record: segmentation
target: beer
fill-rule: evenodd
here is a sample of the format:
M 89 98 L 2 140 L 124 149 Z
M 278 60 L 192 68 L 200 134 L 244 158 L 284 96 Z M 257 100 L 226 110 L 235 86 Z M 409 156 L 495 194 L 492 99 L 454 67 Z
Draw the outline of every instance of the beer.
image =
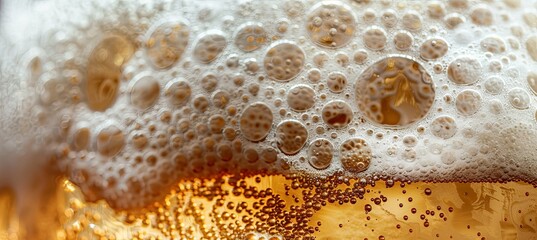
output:
M 3 211 L 2 232 L 6 238 L 57 239 L 469 239 L 537 239 L 534 208 L 537 165 L 535 153 L 537 115 L 534 99 L 537 94 L 537 3 L 512 0 L 479 2 L 463 0 L 435 1 L 319 1 L 297 0 L 267 1 L 206 1 L 198 2 L 158 0 L 143 2 L 97 0 L 82 3 L 50 1 L 23 3 L 4 2 L 1 35 L 3 56 L 0 82 L 2 89 L 0 164 Z

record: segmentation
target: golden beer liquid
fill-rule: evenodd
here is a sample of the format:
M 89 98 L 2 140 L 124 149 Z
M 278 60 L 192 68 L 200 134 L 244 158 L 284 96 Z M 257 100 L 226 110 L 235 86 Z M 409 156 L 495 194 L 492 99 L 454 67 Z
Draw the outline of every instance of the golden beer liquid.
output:
M 317 208 L 308 208 L 311 212 L 295 210 L 316 201 L 303 201 L 304 191 L 314 191 L 320 188 L 313 186 L 300 186 L 299 181 L 281 176 L 254 176 L 233 180 L 243 187 L 235 188 L 227 183 L 213 189 L 214 180 L 195 180 L 180 183 L 176 191 L 171 192 L 163 203 L 156 203 L 153 209 L 139 212 L 116 212 L 103 201 L 88 203 L 76 186 L 66 180 L 59 181 L 54 203 L 46 206 L 53 210 L 41 219 L 45 225 L 35 226 L 40 231 L 39 236 L 45 239 L 254 239 L 296 239 L 305 237 L 319 239 L 534 239 L 537 235 L 537 191 L 534 186 L 523 182 L 493 183 L 430 183 L 420 182 L 403 184 L 396 182 L 390 187 L 390 181 L 377 180 L 374 187 L 369 184 L 364 187 L 363 199 L 356 198 L 340 199 L 343 194 L 332 194 L 337 199 L 332 202 L 325 198 L 325 204 Z M 10 191 L 3 191 L 0 198 L 0 239 L 24 239 L 26 229 L 19 226 L 14 197 Z M 269 197 L 246 197 L 244 189 L 256 189 L 258 193 L 269 189 L 284 202 L 282 206 L 270 208 L 283 210 L 291 220 L 291 226 L 286 226 L 285 217 L 276 219 L 259 217 L 262 207 L 267 205 Z M 333 184 L 330 190 L 344 192 L 358 181 L 350 180 L 348 185 L 342 181 L 331 179 L 320 182 Z M 266 224 L 278 222 L 271 227 L 265 227 L 266 232 L 250 230 L 249 221 L 256 224 Z M 296 215 L 308 220 L 302 228 L 297 226 Z M 313 229 L 312 233 L 303 233 L 307 229 Z M 211 194 L 222 194 L 211 199 Z M 218 193 L 220 189 L 228 192 Z M 272 218 L 278 214 L 269 214 Z M 245 203 L 246 208 L 240 208 Z M 228 177 L 223 179 L 230 182 Z

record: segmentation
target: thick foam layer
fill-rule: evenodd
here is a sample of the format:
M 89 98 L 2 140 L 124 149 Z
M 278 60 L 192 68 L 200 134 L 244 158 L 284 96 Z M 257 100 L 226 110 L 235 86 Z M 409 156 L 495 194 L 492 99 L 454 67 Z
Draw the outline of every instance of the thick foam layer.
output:
M 327 176 L 338 172 L 349 177 L 382 178 L 418 181 L 497 181 L 520 180 L 537 183 L 537 161 L 534 156 L 537 137 L 535 92 L 536 80 L 537 38 L 534 34 L 536 3 L 511 1 L 495 2 L 485 5 L 462 0 L 444 2 L 336 1 L 238 1 L 184 2 L 154 1 L 150 4 L 120 1 L 97 0 L 83 7 L 71 2 L 43 1 L 11 13 L 13 20 L 2 23 L 1 100 L 1 143 L 12 152 L 24 152 L 25 142 L 49 149 L 52 153 L 42 155 L 42 159 L 79 186 L 89 200 L 106 199 L 115 209 L 140 208 L 160 200 L 178 180 L 243 173 L 305 173 L 317 176 Z M 69 19 L 63 14 L 51 14 L 44 8 L 71 13 Z M 15 165 L 15 158 L 0 160 Z M 34 16 L 24 21 L 18 19 L 29 15 Z

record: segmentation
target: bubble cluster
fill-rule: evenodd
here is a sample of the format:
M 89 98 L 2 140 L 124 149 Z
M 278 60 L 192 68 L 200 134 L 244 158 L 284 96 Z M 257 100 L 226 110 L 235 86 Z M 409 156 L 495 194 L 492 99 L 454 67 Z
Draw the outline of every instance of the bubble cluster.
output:
M 343 142 L 340 147 L 340 160 L 343 167 L 347 170 L 353 172 L 361 172 L 366 170 L 369 166 L 371 161 L 372 155 L 371 149 L 365 140 L 358 138 L 352 138 Z

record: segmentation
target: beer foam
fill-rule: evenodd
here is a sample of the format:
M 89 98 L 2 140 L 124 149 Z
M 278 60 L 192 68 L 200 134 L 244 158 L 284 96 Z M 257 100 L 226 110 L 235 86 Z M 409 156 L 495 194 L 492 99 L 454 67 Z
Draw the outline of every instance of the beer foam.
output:
M 2 173 L 10 170 L 29 145 L 47 152 L 32 155 L 35 161 L 48 164 L 79 186 L 89 201 L 103 199 L 116 209 L 142 208 L 162 199 L 178 180 L 246 173 L 301 173 L 322 177 L 338 173 L 357 178 L 377 177 L 413 181 L 506 181 L 523 180 L 537 185 L 537 161 L 534 147 L 537 143 L 536 92 L 537 37 L 533 34 L 536 17 L 523 9 L 536 7 L 528 2 L 502 1 L 483 5 L 464 0 L 393 3 L 386 1 L 325 1 L 317 3 L 306 1 L 227 1 L 175 2 L 157 0 L 150 2 L 96 0 L 89 4 L 55 1 L 41 1 L 10 10 L 14 20 L 2 19 L 0 45 L 4 54 L 0 66 L 0 113 L 2 152 L 10 153 L 1 158 Z M 6 175 L 0 173 L 0 186 L 14 184 Z M 15 21 L 31 15 L 27 20 Z

